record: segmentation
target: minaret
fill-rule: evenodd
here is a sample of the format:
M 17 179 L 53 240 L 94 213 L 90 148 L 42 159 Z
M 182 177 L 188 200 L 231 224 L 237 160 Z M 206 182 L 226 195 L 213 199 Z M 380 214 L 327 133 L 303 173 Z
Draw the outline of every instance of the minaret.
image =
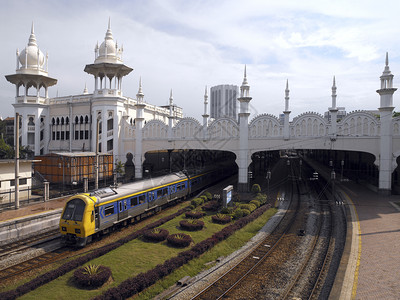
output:
M 207 86 L 205 87 L 204 102 L 204 114 L 202 115 L 203 119 L 203 139 L 206 140 L 207 138 L 207 133 L 208 119 L 209 115 L 207 114 L 208 98 L 207 90 Z
M 289 132 L 289 116 L 291 111 L 289 111 L 289 90 L 290 92 L 288 85 L 288 80 L 287 78 L 285 93 L 285 110 L 283 111 L 284 115 L 284 133 L 283 131 L 284 136 L 284 140 L 289 140 L 290 133 Z
M 169 108 L 168 125 L 168 138 L 170 142 L 172 139 L 172 130 L 174 121 L 173 108 L 173 97 L 172 88 L 170 92 L 169 104 Z
M 337 87 L 336 89 L 335 75 L 333 78 L 332 93 L 331 98 L 332 96 L 332 107 L 329 108 L 330 115 L 331 117 L 330 121 L 331 125 L 331 130 L 330 134 L 331 136 L 331 140 L 336 140 L 337 130 L 337 115 L 338 109 L 336 105 L 336 99 L 337 95 L 336 93 Z
M 391 180 L 393 168 L 392 129 L 393 100 L 393 95 L 397 88 L 393 88 L 393 76 L 389 68 L 388 53 L 386 53 L 385 67 L 381 77 L 380 76 L 381 86 L 377 91 L 380 96 L 380 108 L 379 106 L 381 127 L 380 142 L 379 172 L 379 191 L 383 194 L 391 194 Z
M 140 77 L 139 85 L 139 89 L 136 95 L 137 101 L 135 105 L 136 110 L 135 127 L 135 152 L 134 156 L 135 172 L 135 179 L 139 179 L 143 178 L 143 172 L 142 174 L 143 167 L 142 141 L 143 142 L 142 136 L 142 132 L 144 117 L 144 109 L 146 105 L 143 101 L 144 95 L 142 89 L 142 83 Z
M 46 118 L 48 115 L 48 107 L 47 103 L 48 95 L 48 88 L 56 84 L 58 80 L 48 76 L 48 55 L 44 56 L 38 46 L 34 30 L 34 25 L 32 22 L 31 30 L 27 46 L 20 52 L 17 48 L 16 55 L 16 73 L 14 74 L 5 76 L 8 81 L 16 86 L 16 93 L 14 107 L 15 113 L 19 113 L 22 125 L 20 133 L 21 137 L 21 145 L 29 148 L 33 150 L 35 155 L 44 154 L 48 152 L 48 143 L 41 143 L 40 137 L 40 133 L 43 129 L 43 136 L 49 136 L 49 126 L 44 125 L 50 123 Z M 36 93 L 27 95 L 29 87 L 36 89 Z M 19 89 L 23 85 L 23 94 L 19 95 Z M 40 88 L 44 87 L 44 95 L 40 95 Z M 40 122 L 42 117 L 45 122 Z M 28 140 L 28 134 L 30 137 Z
M 249 188 L 248 183 L 248 173 L 249 159 L 248 136 L 248 119 L 250 114 L 249 109 L 249 103 L 252 98 L 249 94 L 250 87 L 247 81 L 246 67 L 245 65 L 244 73 L 244 77 L 243 82 L 240 88 L 240 96 L 237 100 L 240 102 L 240 106 L 239 119 L 240 125 L 239 132 L 240 130 L 239 145 L 239 154 L 237 159 L 237 163 L 239 167 L 239 171 L 238 186 L 239 191 L 248 191 Z

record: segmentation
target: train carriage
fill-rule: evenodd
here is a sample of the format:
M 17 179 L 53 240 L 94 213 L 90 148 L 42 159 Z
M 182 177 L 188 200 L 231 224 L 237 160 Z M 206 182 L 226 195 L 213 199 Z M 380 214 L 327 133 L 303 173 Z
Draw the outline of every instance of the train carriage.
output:
M 230 165 L 219 165 L 197 174 L 190 175 L 184 172 L 180 172 L 159 177 L 123 185 L 117 188 L 108 187 L 89 193 L 80 194 L 73 196 L 67 201 L 60 220 L 60 231 L 66 241 L 71 242 L 79 246 L 83 246 L 90 241 L 93 235 L 106 232 L 116 224 L 122 224 L 124 225 L 132 220 L 136 221 L 152 212 L 161 210 L 161 207 L 168 203 L 195 193 L 201 190 L 212 183 L 231 175 L 235 169 Z

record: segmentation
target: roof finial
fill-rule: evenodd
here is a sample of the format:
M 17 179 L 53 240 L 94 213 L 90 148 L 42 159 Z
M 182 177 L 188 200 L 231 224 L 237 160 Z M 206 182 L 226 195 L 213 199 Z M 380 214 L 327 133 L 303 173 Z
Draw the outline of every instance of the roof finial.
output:
M 245 65 L 244 72 L 244 77 L 243 81 L 242 86 L 244 86 L 248 85 L 247 78 L 247 65 Z
M 28 46 L 37 46 L 36 39 L 34 32 L 34 22 L 32 21 L 31 29 L 31 33 L 29 39 Z
M 388 52 L 386 52 L 386 58 L 385 63 L 387 67 L 389 65 L 388 56 Z
M 109 15 L 108 27 L 109 31 L 111 28 L 111 24 L 110 17 Z
M 333 87 L 336 87 L 335 74 L 333 77 Z

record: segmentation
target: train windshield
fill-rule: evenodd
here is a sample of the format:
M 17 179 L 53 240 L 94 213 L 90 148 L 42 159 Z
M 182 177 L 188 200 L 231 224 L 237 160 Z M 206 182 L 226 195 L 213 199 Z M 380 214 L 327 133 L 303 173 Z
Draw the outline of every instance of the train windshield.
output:
M 82 221 L 85 207 L 85 203 L 83 200 L 79 199 L 72 199 L 67 203 L 62 219 L 67 220 Z

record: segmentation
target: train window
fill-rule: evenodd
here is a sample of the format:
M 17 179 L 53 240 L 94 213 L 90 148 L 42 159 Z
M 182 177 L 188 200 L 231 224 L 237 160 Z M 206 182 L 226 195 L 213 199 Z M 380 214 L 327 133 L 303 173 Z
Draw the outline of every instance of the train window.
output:
M 127 200 L 124 200 L 124 210 L 127 210 Z
M 168 195 L 168 188 L 163 188 L 161 191 L 161 195 L 164 196 Z
M 114 205 L 108 205 L 110 206 L 106 206 L 104 210 L 105 214 L 105 216 L 108 216 L 114 214 Z
M 79 199 L 72 199 L 67 203 L 62 219 L 68 220 L 81 221 L 82 221 L 85 207 L 85 203 L 83 200 Z
M 122 201 L 120 201 L 119 204 L 119 212 L 122 212 Z
M 140 195 L 138 196 L 139 202 L 139 204 L 145 203 L 146 199 L 146 198 L 145 194 Z
M 132 207 L 138 205 L 138 198 L 136 195 L 134 198 L 133 196 L 130 200 L 130 206 Z
M 176 193 L 176 186 L 174 185 L 173 184 L 170 188 L 170 193 Z

